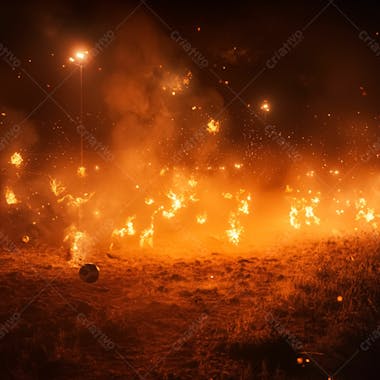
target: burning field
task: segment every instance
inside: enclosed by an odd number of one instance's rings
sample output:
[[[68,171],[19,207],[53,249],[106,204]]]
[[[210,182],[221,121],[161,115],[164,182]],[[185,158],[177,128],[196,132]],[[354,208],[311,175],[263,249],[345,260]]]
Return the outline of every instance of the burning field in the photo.
[[[0,101],[0,213],[0,287],[3,296],[0,305],[0,379],[232,379],[377,379],[379,375],[380,241],[380,153],[378,100],[380,93],[374,66],[376,33],[360,29],[336,2],[309,6],[277,7],[273,14],[262,4],[244,5],[240,11],[220,4],[220,10],[196,6],[185,15],[175,5],[130,2],[109,7],[95,1],[84,18],[82,6],[54,1],[48,8],[38,3],[36,9],[7,6],[9,17],[17,15],[33,37],[30,43],[5,31],[0,53],[5,90]],[[349,26],[337,23],[342,17],[358,30],[348,43]],[[377,25],[371,16],[355,9],[368,26]],[[296,19],[305,26],[294,31]],[[326,37],[326,32],[336,36],[336,42]],[[326,16],[326,27],[317,23]],[[289,18],[281,22],[283,11]],[[360,51],[352,58],[352,49]]]

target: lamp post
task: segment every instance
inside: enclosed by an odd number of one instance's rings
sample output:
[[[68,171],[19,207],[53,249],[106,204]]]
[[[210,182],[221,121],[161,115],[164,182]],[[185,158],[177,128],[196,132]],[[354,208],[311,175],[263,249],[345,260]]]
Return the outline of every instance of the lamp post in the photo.
[[[84,94],[83,77],[84,65],[88,57],[88,51],[84,50],[79,50],[73,56],[69,58],[69,61],[79,66],[80,70],[80,115],[79,119],[80,125],[83,125],[84,103]],[[83,134],[81,134],[80,153],[80,166],[78,169],[78,175],[84,177],[85,175],[85,169],[83,165]]]

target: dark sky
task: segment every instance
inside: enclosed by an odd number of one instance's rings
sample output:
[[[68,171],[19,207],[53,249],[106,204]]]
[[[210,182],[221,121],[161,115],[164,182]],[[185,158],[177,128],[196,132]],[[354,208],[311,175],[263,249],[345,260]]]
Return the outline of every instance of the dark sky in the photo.
[[[252,104],[255,110],[264,98],[270,101],[273,108],[267,121],[280,126],[285,135],[289,134],[300,143],[314,141],[314,145],[323,140],[324,149],[333,154],[337,145],[349,143],[360,134],[366,123],[375,135],[378,129],[380,85],[378,72],[380,60],[358,36],[363,29],[378,41],[380,8],[375,1],[335,1],[337,8],[331,5],[316,17],[328,1],[294,1],[290,2],[268,1],[206,1],[149,1],[137,11],[145,14],[173,47],[182,62],[188,65],[198,82],[219,92],[226,105],[254,76],[259,76],[241,95],[244,102]],[[140,3],[136,2],[56,1],[27,3],[14,1],[1,5],[0,40],[22,63],[22,67],[48,92],[68,74],[70,67],[63,68],[71,49],[80,40],[91,46],[108,30],[112,30]],[[13,70],[1,60],[0,75],[2,82],[0,105],[27,114],[45,95],[25,74],[18,78],[19,70]],[[115,43],[87,69],[87,110],[99,120],[110,118],[105,106],[102,87],[113,67],[112,54]],[[249,123],[257,123],[240,101],[235,99],[228,109],[231,128],[229,137],[235,141],[243,140],[243,131]],[[32,117],[49,140],[52,123],[58,121],[66,126],[66,117],[51,101],[47,101]],[[171,30],[176,30],[204,55],[210,63],[207,69],[199,69],[170,37]],[[271,69],[266,68],[266,62],[298,30],[303,30],[313,20],[303,32],[303,40]],[[78,81],[71,78],[56,94],[57,100],[75,114],[77,110],[76,100],[73,96]],[[219,83],[218,78],[228,81],[229,86]],[[134,38],[139,43],[139,35]]]

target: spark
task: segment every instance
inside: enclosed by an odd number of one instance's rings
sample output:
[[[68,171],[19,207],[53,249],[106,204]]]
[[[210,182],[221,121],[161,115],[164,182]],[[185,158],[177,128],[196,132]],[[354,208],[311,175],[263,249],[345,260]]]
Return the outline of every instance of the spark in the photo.
[[[77,171],[77,175],[80,177],[82,177],[82,178],[86,176],[86,168],[83,166],[79,166],[81,167],[78,167]]]
[[[213,119],[212,119],[208,122],[207,127],[207,131],[211,134],[215,135],[216,134],[220,131],[220,122]]]
[[[94,194],[95,193],[84,193],[83,197],[74,197],[73,195],[69,194],[68,194],[61,198],[56,201],[59,203],[63,203],[61,202],[67,201],[67,205],[70,206],[74,207],[78,207],[86,203],[91,199]]]
[[[231,213],[230,215],[229,222],[230,229],[226,230],[226,232],[229,242],[235,245],[238,245],[240,241],[240,236],[244,229],[243,228],[240,224],[237,218],[235,213]]]
[[[18,152],[16,152],[11,156],[10,161],[10,163],[18,168],[20,167],[23,161],[22,155]]]
[[[70,262],[73,265],[78,265],[84,260],[85,256],[85,250],[89,247],[90,239],[88,235],[85,232],[78,230],[76,226],[71,225],[68,230],[67,234],[64,238],[64,242],[68,242],[70,245],[70,252],[72,255]]]
[[[140,247],[142,247],[142,248],[147,245],[150,247],[154,247],[153,246],[154,226],[153,221],[152,219],[150,226],[147,229],[143,230],[141,234],[140,235]]]
[[[129,216],[126,221],[125,226],[120,229],[114,229],[112,233],[112,236],[116,236],[123,237],[127,235],[130,236],[132,236],[136,234],[136,231],[134,225],[135,216]]]
[[[60,196],[66,189],[59,180],[55,179],[50,179],[50,187],[55,196]]]
[[[5,189],[5,193],[6,203],[9,205],[18,204],[19,202],[15,194],[11,188],[7,187]]]
[[[207,220],[207,213],[204,212],[204,213],[197,215],[196,220],[197,218],[197,223],[203,225],[201,224],[205,224]]]

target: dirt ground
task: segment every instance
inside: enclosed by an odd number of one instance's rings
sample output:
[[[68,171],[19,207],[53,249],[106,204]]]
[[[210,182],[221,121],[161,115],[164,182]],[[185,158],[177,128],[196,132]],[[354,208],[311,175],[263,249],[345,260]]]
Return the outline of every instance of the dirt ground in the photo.
[[[100,279],[94,284],[83,283],[78,275],[78,268],[69,266],[62,250],[26,246],[14,253],[4,251],[0,255],[0,363],[1,379],[147,379],[378,379],[380,375],[380,279],[380,243],[376,237],[358,236],[345,239],[310,242],[230,256],[211,252],[196,259],[165,257],[156,252],[131,253],[126,250],[97,256],[96,262],[100,269]]]

